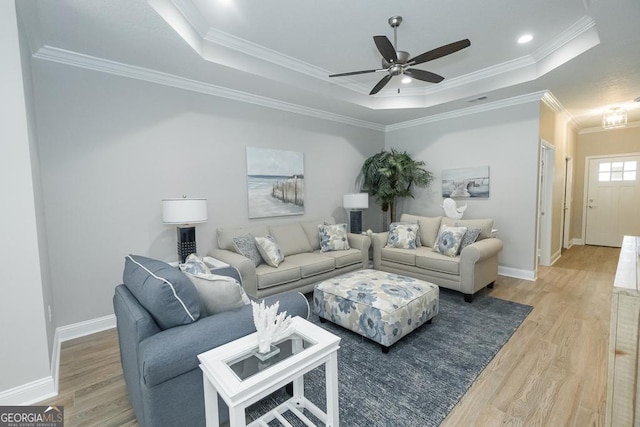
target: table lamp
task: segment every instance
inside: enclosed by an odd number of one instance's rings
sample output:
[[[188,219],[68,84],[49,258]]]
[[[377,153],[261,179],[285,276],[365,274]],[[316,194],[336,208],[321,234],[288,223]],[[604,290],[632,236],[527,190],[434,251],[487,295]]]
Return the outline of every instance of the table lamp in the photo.
[[[368,193],[355,193],[353,194],[347,194],[343,196],[343,207],[350,212],[349,213],[350,232],[358,234],[362,233],[362,209],[367,209],[369,198]]]
[[[206,199],[202,198],[188,198],[184,195],[182,198],[174,199],[162,199],[162,215],[164,224],[177,224],[177,249],[180,263],[184,263],[188,255],[196,252],[196,242],[195,227],[191,224],[207,222],[207,206]]]

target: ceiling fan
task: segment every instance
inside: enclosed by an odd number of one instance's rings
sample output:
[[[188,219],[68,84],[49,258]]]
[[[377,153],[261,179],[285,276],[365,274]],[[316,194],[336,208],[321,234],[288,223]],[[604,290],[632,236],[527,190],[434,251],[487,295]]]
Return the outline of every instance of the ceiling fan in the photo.
[[[379,92],[394,76],[403,75],[423,81],[434,83],[438,83],[445,79],[442,76],[425,70],[410,68],[413,66],[448,55],[470,46],[470,39],[465,39],[451,43],[426,52],[411,58],[408,52],[397,50],[397,28],[402,21],[402,16],[394,16],[388,19],[389,24],[394,30],[394,44],[392,45],[388,38],[383,35],[373,36],[374,41],[382,57],[382,68],[348,72],[329,75],[329,77],[338,77],[369,73],[386,71],[387,73],[372,89],[369,95],[373,95]]]

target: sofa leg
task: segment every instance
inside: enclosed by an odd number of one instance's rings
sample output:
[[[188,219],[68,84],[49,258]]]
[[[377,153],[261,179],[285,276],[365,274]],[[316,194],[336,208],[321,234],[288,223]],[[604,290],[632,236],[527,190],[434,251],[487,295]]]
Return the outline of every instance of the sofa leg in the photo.
[[[473,300],[473,294],[464,294],[464,301],[467,303],[471,303]]]
[[[492,282],[486,286],[488,287],[486,288],[492,289],[494,288],[495,282],[494,280],[493,282]]]
[[[432,324],[433,317],[429,319],[426,323],[427,324]]]
[[[320,322],[322,323],[326,323],[327,321],[325,318],[321,317],[319,317]]]

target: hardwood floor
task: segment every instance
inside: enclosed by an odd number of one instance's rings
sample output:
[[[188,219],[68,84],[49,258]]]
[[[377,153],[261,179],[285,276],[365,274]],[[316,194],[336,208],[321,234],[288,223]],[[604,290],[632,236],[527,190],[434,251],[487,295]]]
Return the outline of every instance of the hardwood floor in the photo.
[[[442,426],[599,426],[604,424],[611,291],[620,249],[588,246],[574,246],[552,267],[540,267],[535,283],[501,276],[493,289],[482,291],[492,296],[534,306],[533,311],[483,372],[445,420]],[[120,365],[116,330],[109,330],[63,343],[61,351],[59,395],[41,404],[64,405],[66,426],[133,426],[137,424],[128,400]]]

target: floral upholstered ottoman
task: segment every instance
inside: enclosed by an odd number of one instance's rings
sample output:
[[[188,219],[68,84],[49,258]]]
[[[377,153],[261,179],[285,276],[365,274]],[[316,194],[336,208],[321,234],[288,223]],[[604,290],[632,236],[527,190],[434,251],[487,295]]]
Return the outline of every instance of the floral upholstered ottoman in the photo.
[[[425,323],[431,323],[431,319],[439,312],[439,289],[437,285],[421,280],[377,270],[366,269],[345,274],[316,284],[313,297],[314,303],[314,312],[320,317],[321,321],[325,319],[349,329],[380,344],[386,353],[390,346],[409,333]]]

